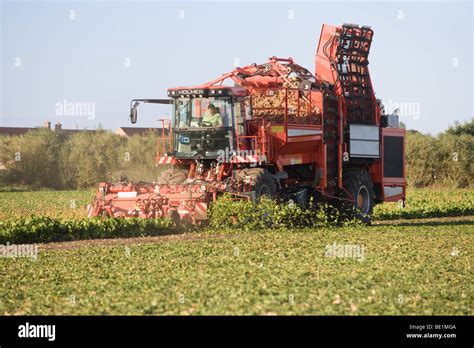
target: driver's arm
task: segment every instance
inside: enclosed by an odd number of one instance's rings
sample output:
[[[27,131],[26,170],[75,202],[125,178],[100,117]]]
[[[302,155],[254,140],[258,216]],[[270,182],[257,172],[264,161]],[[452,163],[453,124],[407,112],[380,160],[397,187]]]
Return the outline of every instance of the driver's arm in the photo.
[[[222,117],[218,112],[215,116],[214,114],[215,120],[215,124],[216,122],[215,126],[223,126],[223,119]]]
[[[212,115],[211,115],[207,112],[206,112],[201,120],[201,122],[208,122],[212,121]]]
[[[222,116],[218,113],[217,113],[213,115],[206,114],[203,118],[202,121],[203,122],[211,124],[209,125],[214,127],[217,126],[222,126],[223,124],[223,120]]]

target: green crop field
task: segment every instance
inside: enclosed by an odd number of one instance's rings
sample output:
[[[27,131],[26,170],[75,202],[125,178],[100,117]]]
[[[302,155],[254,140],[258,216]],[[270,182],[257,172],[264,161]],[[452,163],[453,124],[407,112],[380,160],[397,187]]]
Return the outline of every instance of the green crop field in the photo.
[[[449,216],[474,215],[474,191],[469,189],[408,189],[406,207],[402,208],[399,203],[388,203],[376,206],[374,213],[375,220],[405,218],[419,218]],[[12,217],[24,217],[32,215],[60,218],[80,218],[86,216],[85,206],[94,199],[94,191],[35,191],[31,192],[0,192],[0,220]]]
[[[32,215],[53,217],[62,218],[78,218],[86,216],[85,206],[91,202],[95,195],[94,191],[33,191],[31,192],[0,192],[0,219],[4,219],[12,217],[24,217]]]
[[[39,244],[37,258],[1,257],[0,313],[5,315],[68,314],[320,314],[364,315],[399,314],[472,315],[473,291],[471,266],[474,246],[474,192],[467,190],[410,190],[407,206],[402,210],[397,203],[377,206],[373,226],[278,228],[244,231],[240,229],[209,229],[164,236],[167,232],[166,225],[152,225],[133,221],[121,223],[84,220],[84,206],[93,195],[91,191],[0,193],[0,237],[5,245],[8,241],[30,243],[53,240],[63,242]],[[54,227],[56,238],[48,239],[46,232]],[[108,239],[90,239],[104,236]]]

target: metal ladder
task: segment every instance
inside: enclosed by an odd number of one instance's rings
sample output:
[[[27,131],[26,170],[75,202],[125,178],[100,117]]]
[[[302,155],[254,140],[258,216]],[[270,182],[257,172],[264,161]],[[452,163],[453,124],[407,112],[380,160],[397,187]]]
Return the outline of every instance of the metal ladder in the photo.
[[[336,57],[336,64],[338,76],[346,106],[346,119],[347,123],[369,124],[375,124],[375,117],[374,92],[372,86],[368,69],[368,57],[373,35],[373,31],[370,27],[364,26],[360,27],[356,25],[348,24],[344,24],[340,34]]]

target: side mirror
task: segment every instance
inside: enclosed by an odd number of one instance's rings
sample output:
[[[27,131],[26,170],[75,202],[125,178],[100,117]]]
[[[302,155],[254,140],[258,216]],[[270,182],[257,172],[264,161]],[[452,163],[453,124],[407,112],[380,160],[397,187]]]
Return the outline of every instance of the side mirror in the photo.
[[[137,109],[134,107],[132,107],[130,111],[130,120],[132,124],[135,124],[137,121]]]

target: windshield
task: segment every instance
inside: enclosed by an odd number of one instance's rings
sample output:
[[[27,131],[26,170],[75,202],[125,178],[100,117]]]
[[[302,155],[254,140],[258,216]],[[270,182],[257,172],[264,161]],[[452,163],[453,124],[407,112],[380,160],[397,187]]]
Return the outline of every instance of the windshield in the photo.
[[[228,127],[232,126],[232,121],[231,112],[232,104],[230,98],[222,97],[218,98],[211,97],[207,98],[179,98],[175,100],[174,113],[174,119],[173,126],[177,128],[213,127]]]
[[[183,158],[195,158],[199,156],[206,158],[214,158],[218,157],[220,151],[233,148],[234,139],[232,127],[232,109],[233,105],[230,97],[208,98],[179,98],[175,99],[173,116],[173,142],[176,156]]]

